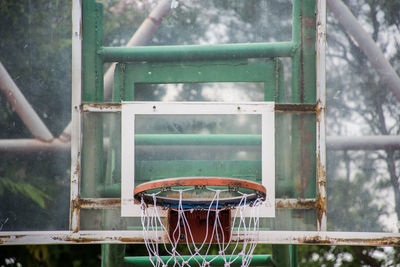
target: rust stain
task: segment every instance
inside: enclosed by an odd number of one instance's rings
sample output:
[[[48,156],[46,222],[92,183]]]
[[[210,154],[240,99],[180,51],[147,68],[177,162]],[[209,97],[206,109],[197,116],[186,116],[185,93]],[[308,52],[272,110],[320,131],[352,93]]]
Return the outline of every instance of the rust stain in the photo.
[[[315,113],[316,111],[316,120],[318,125],[321,121],[321,115],[326,113],[321,111],[325,111],[326,107],[322,104],[320,100],[318,100],[316,104]]]
[[[297,240],[301,243],[308,244],[332,244],[333,242],[329,239],[323,239],[319,236],[314,236],[316,237],[308,237],[300,239]]]
[[[79,175],[81,170],[80,161],[78,160],[76,167],[73,174],[75,175],[73,176],[78,176]]]
[[[80,218],[79,213],[80,211],[79,196],[77,198],[72,200],[71,203],[71,218],[76,218],[77,222],[77,227],[74,229],[73,230],[74,233],[79,232],[80,228]],[[74,228],[73,227],[72,222],[73,224],[73,220],[71,220],[70,225],[70,229]],[[78,216],[74,216],[74,214],[78,214]]]
[[[143,243],[144,241],[144,239],[142,238],[129,238],[125,237],[123,238],[118,238],[119,241],[126,243]]]
[[[373,239],[335,239],[335,242],[338,243],[360,243],[360,241],[363,245],[384,246],[395,246],[400,247],[400,238],[396,238],[390,237],[387,238],[383,237],[385,238]]]
[[[80,107],[83,112],[90,112],[90,108],[97,109],[104,111],[110,110],[121,109],[122,105],[121,103],[82,103]]]
[[[65,238],[61,237],[54,237],[51,239],[56,240],[69,242],[78,243],[84,243],[101,242],[105,240],[102,238],[88,238],[80,236],[75,237],[71,236],[66,236]]]
[[[121,206],[121,202],[120,198],[79,198],[80,197],[77,198],[71,202],[71,207],[73,207],[73,209],[93,209],[112,208],[116,208]]]
[[[316,109],[317,105],[315,104],[275,104],[275,112],[286,112],[284,113],[292,112],[312,112],[312,113],[316,112]]]
[[[321,164],[320,159],[320,151],[318,147],[317,160],[317,186],[319,190],[318,189],[316,208],[317,206],[317,218],[320,225],[321,225],[324,214],[326,214],[327,205],[326,196],[326,191],[324,196],[320,193],[322,188],[325,192],[326,186],[326,172],[325,167]]]
[[[102,198],[98,199],[86,198],[82,198],[80,199],[79,200],[79,204],[80,208],[90,209],[105,208],[103,207],[112,208],[116,208],[121,206],[121,202],[120,198]]]
[[[331,244],[342,245],[346,244],[355,245],[380,246],[395,246],[399,247],[400,245],[400,238],[386,237],[375,239],[368,239],[346,238],[323,238],[320,236],[314,236],[312,237],[299,238],[295,240],[302,244],[310,244],[327,245]]]
[[[276,199],[275,203],[275,207],[277,208],[281,208],[300,209],[312,209],[316,208],[316,200],[312,199],[308,199],[298,198],[295,202],[287,199]]]

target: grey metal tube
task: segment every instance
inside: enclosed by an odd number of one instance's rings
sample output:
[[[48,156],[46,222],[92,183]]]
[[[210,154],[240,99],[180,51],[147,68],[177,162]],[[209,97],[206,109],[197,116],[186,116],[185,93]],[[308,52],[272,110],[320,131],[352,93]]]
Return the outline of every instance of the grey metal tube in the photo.
[[[43,152],[70,152],[70,142],[63,142],[58,139],[54,139],[50,142],[44,142],[37,139],[4,139],[0,141],[0,154],[5,154],[18,153],[23,154]]]
[[[400,136],[360,136],[356,137],[334,136],[327,136],[327,148],[330,150],[370,150],[391,149],[400,149]]]
[[[8,99],[24,123],[28,128],[34,137],[47,142],[51,141],[54,137],[23,95],[7,71],[0,61],[0,88]]]
[[[102,57],[105,62],[121,62],[144,61],[171,61],[182,60],[233,59],[253,58],[276,57],[291,57],[296,48],[293,42],[279,42],[275,43],[258,43],[209,45],[197,45],[157,46],[120,47],[103,47],[98,52]]]
[[[327,0],[327,5],[330,10],[334,13],[339,22],[352,36],[356,41],[364,53],[368,58],[378,73],[382,80],[391,90],[399,102],[400,100],[400,78],[394,70],[372,38],[369,35],[363,28],[347,7],[342,1],[338,0]]]
[[[207,262],[214,259],[210,265],[211,266],[224,266],[226,261],[220,256],[212,255],[208,255],[203,257],[195,256],[194,257],[190,256],[182,256],[183,260],[188,260],[188,264],[193,266],[198,265],[197,262],[202,262],[204,257]],[[135,264],[133,265],[137,267],[141,267],[154,266],[150,261],[148,255],[143,257],[125,257],[124,259],[126,263]],[[273,266],[272,261],[272,255],[252,255],[251,265],[256,266]],[[238,256],[238,259],[229,266],[242,266],[242,256]],[[160,256],[161,259],[166,262],[171,256]],[[172,259],[171,262],[168,266],[173,266],[174,261]]]
[[[328,150],[370,150],[393,149],[400,149],[400,136],[360,136],[356,137],[336,136],[328,136],[326,141]],[[0,153],[26,153],[49,152],[69,152],[71,142],[58,139],[55,139],[51,142],[44,142],[37,139],[0,139]],[[262,140],[258,141],[253,139],[248,141],[251,142],[255,145]],[[105,150],[108,146],[108,139],[104,140]],[[147,141],[151,141],[150,137]]]

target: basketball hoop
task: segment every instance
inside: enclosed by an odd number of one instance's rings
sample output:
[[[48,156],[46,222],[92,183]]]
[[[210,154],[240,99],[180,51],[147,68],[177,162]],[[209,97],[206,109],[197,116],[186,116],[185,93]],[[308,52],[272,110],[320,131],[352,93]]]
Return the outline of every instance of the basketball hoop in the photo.
[[[210,266],[213,261],[221,257],[224,262],[224,266],[228,266],[237,260],[241,260],[241,266],[249,266],[253,252],[258,241],[259,221],[258,207],[265,200],[266,190],[263,185],[250,181],[232,178],[210,177],[190,177],[188,178],[174,178],[158,180],[144,183],[136,187],[134,191],[134,198],[141,203],[142,212],[141,217],[145,244],[148,251],[150,260],[154,266],[166,267],[170,264],[177,266]],[[157,208],[149,209],[150,206],[157,206],[165,208],[168,212],[168,218],[165,226]],[[216,244],[219,253],[213,257],[206,257],[210,252],[212,244]],[[159,245],[161,245],[170,256],[167,260],[159,255]],[[189,258],[182,253],[190,254]],[[231,230],[235,228],[235,236]]]

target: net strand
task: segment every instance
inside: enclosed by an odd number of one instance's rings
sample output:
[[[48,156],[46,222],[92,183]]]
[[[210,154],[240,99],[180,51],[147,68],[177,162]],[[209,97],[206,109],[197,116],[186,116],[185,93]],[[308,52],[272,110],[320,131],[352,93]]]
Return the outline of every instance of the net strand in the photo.
[[[183,200],[183,193],[192,189],[168,189],[172,191],[179,193],[179,199],[178,204],[175,210],[177,213],[177,223],[170,236],[162,220],[157,207],[157,197],[162,191],[151,194],[152,198],[152,203],[146,203],[142,195],[141,200],[141,220],[143,231],[144,242],[149,255],[150,261],[154,267],[165,267],[173,263],[173,267],[195,266],[194,263],[198,266],[204,267],[208,266],[219,257],[223,258],[224,266],[229,266],[241,257],[241,266],[245,267],[249,266],[259,237],[259,207],[262,203],[262,199],[258,198],[250,203],[248,201],[249,195],[238,191],[237,192],[241,197],[238,205],[234,210],[234,214],[231,224],[232,229],[235,228],[236,235],[234,239],[234,231],[230,231],[230,236],[225,236],[223,226],[219,214],[222,209],[219,205],[221,192],[229,191],[228,189],[222,190],[205,187],[204,189],[215,192],[207,208],[205,237],[201,243],[196,244],[194,240],[192,231],[198,229],[191,229],[189,222],[186,216],[186,212],[193,212],[194,208],[189,209],[184,207]],[[215,239],[219,254],[207,261],[206,256],[210,253],[212,244]],[[169,255],[167,261],[160,256],[160,245],[164,248],[165,253]],[[210,221],[213,213],[215,214],[212,229],[210,229]],[[190,254],[188,258],[184,258],[180,251],[185,251]],[[246,211],[250,211],[250,217],[246,218]],[[177,248],[180,243],[181,247]],[[192,265],[188,265],[190,261]]]

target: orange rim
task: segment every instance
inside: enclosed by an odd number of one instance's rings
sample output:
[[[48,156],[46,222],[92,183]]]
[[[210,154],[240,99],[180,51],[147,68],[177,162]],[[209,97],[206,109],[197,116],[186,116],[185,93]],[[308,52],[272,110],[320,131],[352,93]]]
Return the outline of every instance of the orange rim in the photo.
[[[187,177],[183,178],[179,177],[177,178],[170,178],[147,182],[142,184],[138,186],[134,189],[134,194],[135,196],[146,191],[154,189],[168,188],[182,186],[223,186],[229,188],[244,188],[253,190],[260,193],[265,197],[266,193],[266,190],[264,186],[255,182],[251,181],[243,180],[235,178],[219,177]]]

